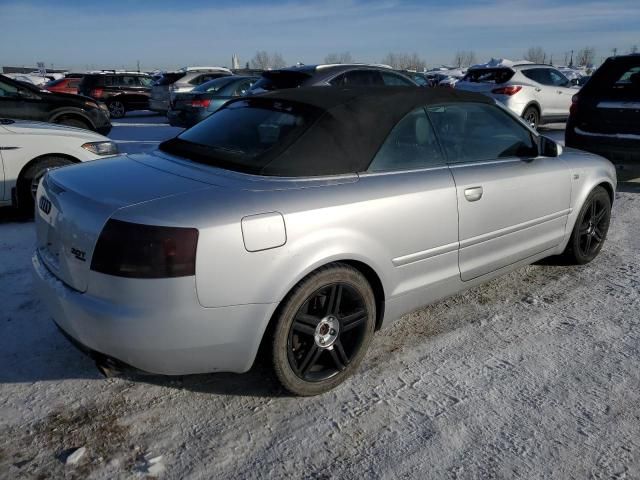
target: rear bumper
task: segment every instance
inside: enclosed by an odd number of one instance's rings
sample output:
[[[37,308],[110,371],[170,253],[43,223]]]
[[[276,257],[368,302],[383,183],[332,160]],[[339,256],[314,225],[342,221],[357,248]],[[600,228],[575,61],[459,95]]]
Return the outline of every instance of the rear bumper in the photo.
[[[105,276],[99,284],[99,291],[108,290],[111,298],[78,292],[67,286],[53,275],[40,260],[38,253],[33,253],[32,262],[35,289],[46,305],[56,324],[71,338],[86,349],[115,359],[134,368],[154,374],[180,375],[221,371],[242,373],[248,370],[253,362],[265,328],[276,304],[241,305],[216,308],[204,308],[198,303],[194,277],[145,281],[137,280],[136,292],[131,292],[131,285],[118,285],[121,279]],[[105,281],[114,285],[107,290]]]
[[[164,100],[160,100],[152,99],[152,97],[149,101],[149,109],[156,112],[161,113],[166,113],[169,109],[169,101],[168,99]]]
[[[210,115],[211,112],[204,111],[199,111],[169,110],[167,113],[167,117],[171,126],[177,127],[188,128],[198,123]]]
[[[615,166],[618,179],[623,181],[640,178],[640,141],[627,139],[617,139],[610,136],[580,135],[572,124],[567,124],[565,136],[565,143],[567,147],[575,148],[599,155],[611,161]]]

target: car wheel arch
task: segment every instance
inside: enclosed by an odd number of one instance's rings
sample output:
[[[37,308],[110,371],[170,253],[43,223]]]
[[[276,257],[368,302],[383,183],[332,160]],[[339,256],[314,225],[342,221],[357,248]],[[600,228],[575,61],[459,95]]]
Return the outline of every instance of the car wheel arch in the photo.
[[[599,187],[604,188],[607,192],[611,201],[611,206],[614,203],[615,191],[614,185],[606,178],[597,178],[582,186],[576,197],[572,202],[572,209],[565,227],[565,238],[560,247],[560,251],[564,251],[569,240],[579,213],[581,210],[590,193],[595,189]]]
[[[21,169],[19,173],[17,179],[19,183],[23,177],[25,172],[26,172],[34,165],[43,160],[47,158],[54,157],[62,158],[69,160],[74,163],[81,163],[81,160],[77,159],[77,158],[67,154],[51,152],[37,156],[27,162]]]
[[[51,123],[56,123],[63,118],[75,118],[82,121],[86,123],[91,130],[95,130],[95,126],[92,120],[83,112],[79,110],[73,109],[63,109],[55,112],[50,116],[48,122]]]
[[[288,285],[286,291],[277,302],[277,306],[273,311],[261,334],[261,339],[256,356],[261,357],[265,355],[273,329],[281,312],[282,307],[295,287],[311,275],[320,270],[327,267],[340,264],[349,266],[359,271],[366,279],[373,291],[376,303],[376,320],[375,331],[380,330],[384,319],[385,301],[385,289],[381,278],[377,271],[366,262],[362,260],[357,260],[348,255],[343,257],[337,257],[334,259],[329,259],[318,265],[305,269],[303,273],[300,273],[292,283]]]
[[[524,112],[528,109],[532,107],[536,109],[538,113],[540,122],[542,119],[542,110],[541,106],[536,100],[529,102],[523,109],[522,111],[524,115]]]

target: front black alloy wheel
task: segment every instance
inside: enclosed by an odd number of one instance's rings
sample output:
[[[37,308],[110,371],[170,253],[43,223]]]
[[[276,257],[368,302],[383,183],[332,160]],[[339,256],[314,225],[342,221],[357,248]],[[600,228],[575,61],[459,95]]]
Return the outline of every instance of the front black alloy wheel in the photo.
[[[314,395],[328,391],[344,381],[358,366],[365,354],[372,337],[375,325],[375,299],[370,286],[362,274],[348,265],[332,264],[311,274],[296,286],[285,301],[275,328],[272,353],[276,375],[286,389],[297,395]]]
[[[574,227],[570,241],[565,252],[565,256],[573,263],[578,264],[585,264],[593,260],[598,254],[602,248],[610,225],[611,204],[611,200],[607,191],[602,187],[596,187],[589,195],[583,205]]]

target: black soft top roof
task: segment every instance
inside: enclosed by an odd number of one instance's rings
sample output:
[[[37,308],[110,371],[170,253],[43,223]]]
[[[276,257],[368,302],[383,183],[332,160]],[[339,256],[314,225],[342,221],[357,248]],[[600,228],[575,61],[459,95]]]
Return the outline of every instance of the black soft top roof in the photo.
[[[493,100],[483,95],[451,89],[414,87],[369,87],[347,88],[321,87],[304,87],[276,91],[255,97],[265,100],[288,102],[309,105],[323,112],[315,123],[293,144],[262,167],[259,173],[266,175],[295,176],[312,176],[345,174],[365,171],[393,127],[405,116],[416,108],[435,104],[464,102],[487,103],[492,104]]]

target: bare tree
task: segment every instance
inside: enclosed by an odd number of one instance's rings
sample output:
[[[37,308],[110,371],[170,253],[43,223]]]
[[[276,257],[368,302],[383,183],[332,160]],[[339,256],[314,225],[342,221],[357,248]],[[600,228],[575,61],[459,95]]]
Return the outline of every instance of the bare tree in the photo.
[[[282,68],[286,66],[286,63],[283,57],[279,52],[276,52],[272,54],[271,68]]]
[[[350,52],[346,51],[341,53],[331,53],[326,56],[324,60],[325,64],[346,64],[353,63],[353,59]]]
[[[585,66],[590,65],[594,63],[595,55],[595,47],[585,47],[577,52],[576,63],[580,66]]]
[[[286,66],[286,63],[284,59],[281,54],[277,52],[270,54],[268,52],[263,50],[264,51],[258,51],[251,60],[251,64],[252,68],[266,70],[276,68],[281,68]]]
[[[639,49],[638,45],[633,45],[630,49],[630,54],[634,54],[638,53]]]
[[[545,62],[546,58],[546,54],[544,50],[539,46],[534,47],[530,47],[524,55],[524,59],[531,62],[541,64]]]
[[[417,53],[410,54],[404,53],[390,53],[383,58],[381,63],[388,65],[395,69],[402,70],[422,71],[426,66],[426,62],[419,57]]]
[[[467,68],[477,63],[476,53],[472,51],[458,51],[455,55],[453,61],[453,65],[459,68]]]
[[[251,60],[251,64],[252,68],[265,70],[271,67],[271,60],[270,56],[268,52],[263,50],[264,51],[258,51]]]

